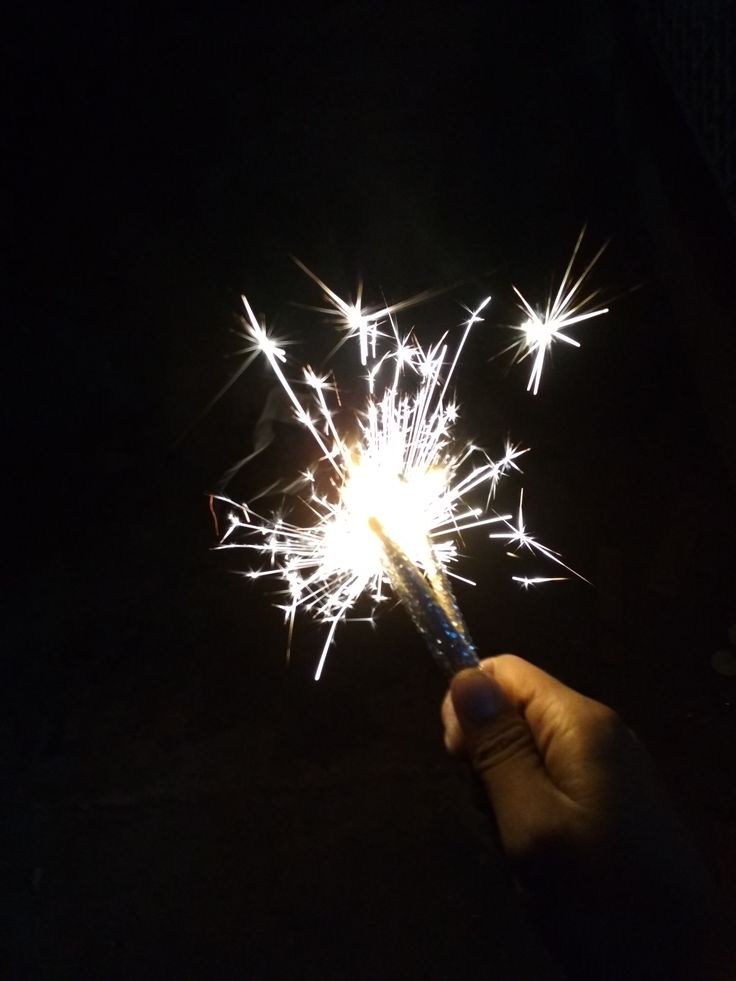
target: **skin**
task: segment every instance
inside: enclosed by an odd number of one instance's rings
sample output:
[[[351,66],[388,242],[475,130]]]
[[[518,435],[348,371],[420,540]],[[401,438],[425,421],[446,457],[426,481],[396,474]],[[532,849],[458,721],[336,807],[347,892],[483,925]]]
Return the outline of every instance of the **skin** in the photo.
[[[483,786],[496,823],[499,838],[527,907],[544,938],[573,977],[620,979],[698,976],[690,966],[711,891],[708,873],[673,808],[652,761],[639,740],[612,709],[573,690],[521,658],[507,654],[484,661],[480,669],[462,671],[453,680],[442,707],[446,747],[452,754],[468,757]]]

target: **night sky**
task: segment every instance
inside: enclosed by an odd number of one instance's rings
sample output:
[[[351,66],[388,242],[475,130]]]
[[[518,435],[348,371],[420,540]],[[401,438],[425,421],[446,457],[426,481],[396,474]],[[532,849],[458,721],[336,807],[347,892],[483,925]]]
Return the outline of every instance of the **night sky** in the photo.
[[[562,977],[524,920],[468,771],[444,754],[438,709],[446,684],[401,609],[386,609],[374,629],[357,623],[342,629],[319,684],[312,680],[324,633],[302,619],[288,665],[285,630],[265,584],[245,581],[241,554],[219,552],[206,497],[234,461],[247,454],[272,382],[257,363],[201,418],[201,411],[238,366],[240,294],[305,351],[328,352],[331,328],[299,306],[321,298],[289,258],[296,255],[345,296],[363,279],[366,298],[396,300],[428,288],[447,289],[434,303],[402,314],[399,323],[435,337],[487,293],[494,298],[458,372],[462,433],[497,453],[508,433],[531,447],[521,481],[510,481],[499,506],[512,507],[523,484],[529,528],[586,577],[523,593],[510,578],[518,567],[482,536],[470,541],[464,572],[479,583],[457,595],[482,654],[513,650],[619,711],[650,747],[692,829],[724,881],[723,924],[736,913],[736,681],[710,666],[736,620],[736,461],[733,221],[628,3],[418,4],[356,3],[225,5],[197,11],[123,3],[18,13],[3,42],[12,77],[4,362],[7,368],[6,642],[2,659],[2,821],[0,966],[8,979],[421,979]],[[536,399],[525,392],[527,372],[497,356],[519,316],[511,286],[542,302],[586,223],[585,253],[610,243],[591,277],[612,310],[574,333],[583,347],[557,350]],[[275,442],[229,488],[244,499],[314,454],[292,425],[278,423]],[[716,923],[711,976],[727,978],[727,945]]]

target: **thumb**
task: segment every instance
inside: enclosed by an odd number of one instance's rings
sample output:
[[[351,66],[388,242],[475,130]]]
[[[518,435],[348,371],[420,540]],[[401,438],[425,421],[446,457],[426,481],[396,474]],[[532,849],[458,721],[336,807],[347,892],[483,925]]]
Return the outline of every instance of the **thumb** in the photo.
[[[507,838],[506,831],[513,837],[521,824],[526,825],[529,815],[536,813],[553,788],[530,728],[524,717],[509,701],[497,681],[482,669],[466,669],[453,678],[450,690],[451,701],[472,765],[482,781],[496,817],[503,838]]]

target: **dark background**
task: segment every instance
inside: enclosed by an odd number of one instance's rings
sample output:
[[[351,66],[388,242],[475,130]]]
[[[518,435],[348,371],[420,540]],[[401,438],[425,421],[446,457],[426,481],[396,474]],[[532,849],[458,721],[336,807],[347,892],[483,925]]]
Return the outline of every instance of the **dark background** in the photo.
[[[289,666],[281,617],[262,588],[231,573],[246,566],[237,553],[217,553],[205,496],[232,462],[246,453],[271,382],[257,364],[197,423],[198,413],[234,370],[240,291],[277,326],[310,345],[328,329],[290,303],[319,299],[288,258],[295,253],[346,296],[363,275],[368,296],[396,300],[428,287],[461,284],[434,307],[403,314],[401,325],[454,325],[465,303],[492,292],[493,304],[460,369],[463,426],[474,439],[496,451],[508,431],[532,447],[524,473],[529,528],[595,583],[568,582],[524,593],[509,578],[517,568],[481,536],[464,568],[480,585],[457,593],[481,651],[513,650],[620,711],[651,748],[724,887],[706,976],[731,976],[726,923],[735,914],[736,828],[734,713],[736,682],[710,666],[735,622],[734,223],[629,5],[354,3],[185,10],[132,4],[29,10],[4,36],[12,79],[6,344],[7,632],[2,659],[2,968],[7,978],[353,978],[558,977],[522,919],[465,771],[444,755],[437,712],[446,685],[400,609],[386,612],[376,627],[346,626],[318,685],[311,681],[322,633],[302,621]],[[510,283],[541,301],[587,221],[587,254],[611,239],[592,279],[612,299],[610,315],[579,329],[580,351],[559,350],[536,399],[525,393],[526,372],[490,358],[509,341],[501,325],[517,318]],[[235,483],[245,497],[305,451],[289,426],[281,426],[276,444]]]

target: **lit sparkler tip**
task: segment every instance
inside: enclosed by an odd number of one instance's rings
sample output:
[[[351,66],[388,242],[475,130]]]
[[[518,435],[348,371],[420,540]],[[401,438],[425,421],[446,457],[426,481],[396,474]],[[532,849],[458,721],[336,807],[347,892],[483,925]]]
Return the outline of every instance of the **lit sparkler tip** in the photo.
[[[372,515],[368,517],[368,524],[371,531],[381,539],[385,539],[385,536],[382,524],[376,516]]]

